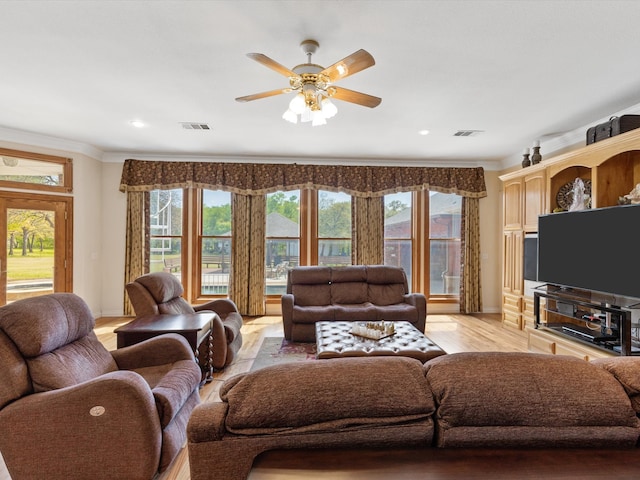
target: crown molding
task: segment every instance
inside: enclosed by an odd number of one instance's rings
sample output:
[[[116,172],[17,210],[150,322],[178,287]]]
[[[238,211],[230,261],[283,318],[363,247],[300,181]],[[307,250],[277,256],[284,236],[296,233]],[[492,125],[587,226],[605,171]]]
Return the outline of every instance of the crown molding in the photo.
[[[0,140],[19,144],[81,154],[101,161],[105,152],[88,144],[71,140],[39,134],[27,131],[19,130],[0,126]]]

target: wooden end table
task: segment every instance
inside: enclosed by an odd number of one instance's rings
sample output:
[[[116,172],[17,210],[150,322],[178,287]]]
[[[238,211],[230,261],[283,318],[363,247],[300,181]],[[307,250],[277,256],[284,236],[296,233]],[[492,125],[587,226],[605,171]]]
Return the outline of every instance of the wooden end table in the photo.
[[[153,337],[168,333],[176,333],[184,337],[189,343],[194,352],[196,360],[199,364],[202,371],[202,383],[211,382],[213,373],[212,360],[213,349],[212,326],[213,319],[217,317],[216,313],[207,313],[143,315],[124,325],[113,330],[117,337],[117,348],[122,348],[135,344]],[[200,362],[199,350],[205,340],[207,352],[204,360]]]

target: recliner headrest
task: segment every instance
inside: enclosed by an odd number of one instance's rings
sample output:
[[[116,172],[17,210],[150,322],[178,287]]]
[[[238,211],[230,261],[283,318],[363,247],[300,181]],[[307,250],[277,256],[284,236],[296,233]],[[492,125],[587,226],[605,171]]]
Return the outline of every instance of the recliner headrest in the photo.
[[[135,281],[143,285],[150,293],[156,302],[159,304],[165,303],[174,298],[182,296],[184,290],[182,285],[178,279],[173,274],[166,272],[154,272],[138,277]]]

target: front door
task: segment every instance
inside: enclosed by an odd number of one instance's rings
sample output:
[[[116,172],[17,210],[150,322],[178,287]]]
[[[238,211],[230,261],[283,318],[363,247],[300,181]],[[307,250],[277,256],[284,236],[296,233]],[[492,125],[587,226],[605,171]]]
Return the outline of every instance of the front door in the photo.
[[[6,238],[5,248],[0,250],[0,306],[19,299],[57,292],[72,292],[72,197],[18,193],[2,191],[0,195],[0,238]]]

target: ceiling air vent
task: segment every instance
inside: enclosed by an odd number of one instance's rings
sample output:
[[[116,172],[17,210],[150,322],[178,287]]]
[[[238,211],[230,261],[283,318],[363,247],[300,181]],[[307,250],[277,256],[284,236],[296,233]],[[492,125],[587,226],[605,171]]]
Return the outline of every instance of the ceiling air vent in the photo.
[[[191,130],[209,130],[211,129],[209,125],[205,123],[183,122],[181,122],[181,124],[184,129]]]
[[[484,131],[478,130],[460,130],[456,132],[455,132],[453,136],[462,137],[476,136],[483,132]]]

